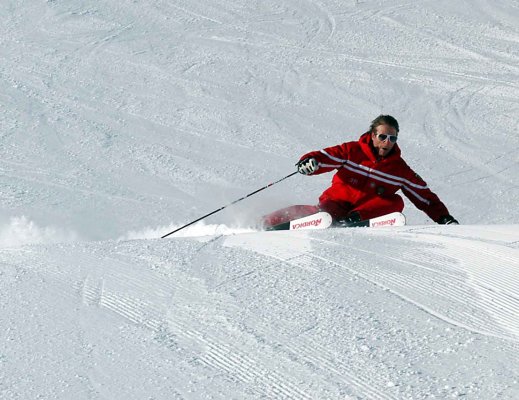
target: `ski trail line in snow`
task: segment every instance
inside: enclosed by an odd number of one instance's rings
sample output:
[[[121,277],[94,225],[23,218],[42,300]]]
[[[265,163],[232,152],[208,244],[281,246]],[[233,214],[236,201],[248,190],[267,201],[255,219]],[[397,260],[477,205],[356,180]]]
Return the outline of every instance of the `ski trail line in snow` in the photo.
[[[172,316],[168,316],[169,304],[156,297],[167,296],[172,292],[184,299],[196,298],[203,299],[204,295],[189,287],[166,280],[151,274],[145,276],[132,273],[131,265],[115,259],[110,259],[108,263],[111,267],[101,270],[91,271],[82,284],[83,301],[87,305],[105,308],[137,325],[153,331],[160,336],[163,343],[174,342],[186,342],[197,343],[196,348],[205,349],[196,355],[200,361],[212,368],[223,371],[236,379],[248,384],[264,396],[291,399],[310,400],[311,397],[285,374],[278,371],[274,372],[260,359],[256,360],[247,356],[236,344],[240,342],[231,343],[227,333],[223,331],[217,335],[218,329],[211,331],[194,329],[196,325],[188,314],[183,313],[177,306]],[[153,287],[156,296],[151,298],[145,295],[149,287]],[[139,292],[144,297],[138,298]],[[93,257],[91,263],[96,261]]]
[[[399,274],[394,271],[381,271],[372,265],[368,265],[364,268],[350,266],[319,255],[312,255],[324,262],[332,263],[382,288],[391,292],[433,316],[453,325],[466,329],[472,332],[512,341],[519,342],[519,321],[517,317],[519,302],[515,294],[519,291],[517,275],[519,271],[517,258],[512,254],[499,255],[500,253],[517,252],[516,250],[501,246],[497,254],[481,249],[481,244],[463,240],[464,245],[452,247],[453,239],[446,239],[442,243],[450,246],[454,265],[463,265],[470,259],[470,265],[464,268],[465,277],[451,274],[443,275],[446,279],[437,282],[438,275],[432,276],[430,281],[422,276],[412,275],[411,273]],[[354,247],[351,251],[369,254],[376,258],[390,259],[398,264],[405,264],[422,268],[419,263],[407,261],[403,258],[397,258],[373,251]],[[424,299],[417,301],[418,293],[425,298],[431,296],[440,299],[449,299],[450,306],[440,311],[424,303]],[[510,268],[506,274],[494,274],[484,265],[491,265],[494,260],[512,262]],[[341,244],[313,237],[312,240],[336,246]],[[461,305],[461,310],[454,310],[453,304]],[[440,271],[441,264],[437,264]],[[422,294],[429,293],[427,297]],[[467,312],[470,305],[471,311]],[[479,308],[480,314],[476,314]]]
[[[339,362],[333,353],[314,338],[301,335],[288,339],[282,335],[278,335],[271,331],[261,330],[256,326],[256,334],[266,337],[271,341],[273,346],[277,347],[290,354],[290,358],[297,359],[299,363],[305,365],[309,364],[324,374],[333,376],[333,382],[340,382],[342,386],[351,389],[355,396],[366,396],[371,399],[382,400],[394,400],[398,398],[386,392],[378,375],[355,375],[355,368],[351,368],[345,363]],[[319,274],[323,272],[322,262],[309,252],[309,247],[303,244],[295,245],[289,243],[295,239],[290,233],[282,232],[275,232],[276,244],[272,246],[265,246],[254,242],[253,237],[227,237],[224,246],[239,247],[244,247],[275,260],[268,272],[274,276],[282,277],[286,275],[286,270],[280,266],[286,264],[291,270],[295,268],[305,273]],[[344,279],[344,275],[336,274],[339,282]],[[328,268],[326,274],[335,275]]]

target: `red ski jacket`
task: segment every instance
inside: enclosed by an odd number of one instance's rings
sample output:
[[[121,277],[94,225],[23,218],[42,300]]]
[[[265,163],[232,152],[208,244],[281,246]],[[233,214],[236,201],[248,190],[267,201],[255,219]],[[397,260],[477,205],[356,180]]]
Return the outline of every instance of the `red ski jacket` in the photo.
[[[436,194],[431,191],[424,180],[409,167],[401,157],[401,151],[396,143],[388,156],[378,159],[372,148],[370,131],[361,136],[359,140],[345,143],[318,151],[313,151],[302,156],[301,160],[311,157],[315,158],[319,164],[319,169],[312,174],[321,174],[338,169],[332,180],[332,185],[321,195],[338,202],[346,202],[356,205],[363,203],[375,197],[395,194],[400,189],[413,204],[428,215],[436,223],[440,218],[449,214],[448,210]]]

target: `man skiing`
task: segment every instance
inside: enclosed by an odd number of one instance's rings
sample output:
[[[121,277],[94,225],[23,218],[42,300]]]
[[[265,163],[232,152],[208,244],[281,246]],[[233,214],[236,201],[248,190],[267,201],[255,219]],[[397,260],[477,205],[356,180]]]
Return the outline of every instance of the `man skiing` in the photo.
[[[397,143],[399,128],[397,120],[389,115],[379,115],[371,124],[369,131],[363,134],[358,141],[348,142],[318,151],[312,151],[302,156],[296,165],[299,172],[305,175],[316,175],[338,169],[332,180],[332,185],[322,193],[319,199],[318,209],[328,212],[338,224],[342,223],[346,224],[372,218],[393,212],[401,212],[405,206],[403,200],[396,192],[401,189],[404,194],[416,207],[424,212],[434,221],[439,224],[458,224],[457,220],[451,215],[442,201],[427,186],[424,180],[410,168],[402,158],[400,149]]]

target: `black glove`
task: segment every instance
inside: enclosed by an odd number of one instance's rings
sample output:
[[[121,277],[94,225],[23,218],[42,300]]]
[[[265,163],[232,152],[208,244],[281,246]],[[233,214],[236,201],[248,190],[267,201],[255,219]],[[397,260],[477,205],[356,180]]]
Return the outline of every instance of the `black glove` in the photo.
[[[439,219],[437,222],[438,224],[447,225],[453,224],[458,225],[459,223],[454,217],[450,215],[446,215],[439,218]]]
[[[314,158],[307,158],[305,159],[300,161],[296,164],[298,172],[305,175],[310,175],[316,171],[318,170],[319,166],[317,160]]]

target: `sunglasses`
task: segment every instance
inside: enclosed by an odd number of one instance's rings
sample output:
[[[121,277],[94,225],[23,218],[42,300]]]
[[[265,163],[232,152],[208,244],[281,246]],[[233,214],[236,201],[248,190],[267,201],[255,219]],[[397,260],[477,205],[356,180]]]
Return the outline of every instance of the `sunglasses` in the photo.
[[[377,134],[379,133],[375,134],[377,138],[381,141],[386,141],[389,137],[389,141],[392,143],[396,143],[397,141],[398,136],[394,135],[382,134]]]

